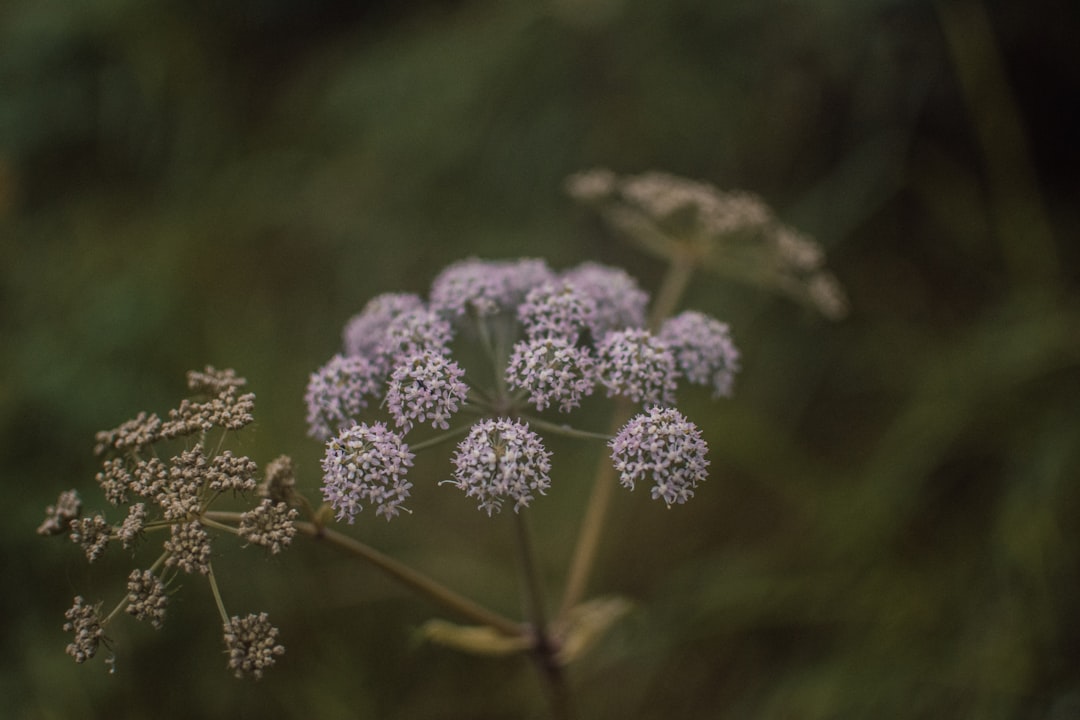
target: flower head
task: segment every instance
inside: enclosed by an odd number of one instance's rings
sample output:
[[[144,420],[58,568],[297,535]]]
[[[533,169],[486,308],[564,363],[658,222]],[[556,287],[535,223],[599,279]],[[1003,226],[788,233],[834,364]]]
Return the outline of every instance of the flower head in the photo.
[[[58,535],[69,532],[71,521],[80,516],[82,503],[76,490],[72,489],[61,493],[55,505],[46,506],[46,518],[38,528],[37,533],[41,535]]]
[[[360,313],[352,317],[346,325],[343,334],[344,347],[347,355],[361,355],[373,360],[382,344],[386,330],[391,321],[402,314],[422,309],[424,304],[419,296],[409,293],[387,293],[377,296],[368,302]]]
[[[324,441],[344,427],[351,425],[362,410],[368,406],[368,396],[376,396],[380,390],[383,373],[378,366],[366,357],[336,355],[325,365],[310,376],[305,397],[309,435]]]
[[[209,536],[205,529],[198,520],[172,525],[170,538],[164,544],[164,548],[168,555],[164,564],[169,567],[176,566],[190,574],[197,572],[203,575],[209,574],[210,570],[209,562],[211,551]]]
[[[453,329],[449,322],[434,312],[426,309],[420,309],[400,314],[389,323],[379,352],[381,361],[387,369],[393,367],[413,356],[428,351],[449,356],[449,344],[453,337]]]
[[[621,484],[633,490],[637,481],[653,479],[652,499],[662,499],[669,506],[683,503],[694,495],[693,491],[707,476],[708,461],[705,457],[707,448],[696,426],[674,408],[655,407],[631,419],[609,443],[614,467],[619,472]]]
[[[251,677],[257,680],[262,678],[264,670],[275,664],[276,658],[284,654],[284,646],[275,643],[280,630],[270,624],[266,612],[258,615],[250,614],[244,618],[234,616],[224,626],[224,638],[229,659],[228,666],[237,678]]]
[[[72,607],[64,613],[68,622],[63,625],[63,629],[74,634],[74,640],[67,645],[66,652],[78,663],[82,663],[95,656],[99,645],[104,639],[103,619],[100,612],[100,605],[88,605],[81,596],[76,596]]]
[[[688,381],[695,384],[713,386],[713,397],[730,396],[735,374],[739,369],[739,353],[731,338],[729,328],[726,324],[702,313],[694,311],[687,311],[665,321],[658,336],[672,348],[681,371]]]
[[[395,368],[388,386],[386,398],[386,405],[396,424],[406,432],[411,429],[413,422],[430,422],[434,428],[449,429],[449,417],[457,411],[466,398],[468,388],[462,379],[465,373],[457,363],[436,352],[427,350],[420,354],[412,356]]]
[[[103,516],[99,514],[89,517],[76,519],[71,521],[71,536],[72,541],[82,546],[90,562],[96,560],[104,551],[110,539],[111,528]]]
[[[529,338],[561,337],[575,343],[580,333],[593,324],[597,312],[596,301],[590,296],[578,290],[572,283],[564,281],[559,283],[549,282],[538,286],[529,291],[524,301],[517,309],[517,315]]]
[[[412,463],[414,455],[398,434],[388,429],[382,422],[373,425],[361,424],[347,428],[327,444],[322,466],[324,474],[323,496],[337,512],[337,520],[347,519],[351,524],[362,507],[361,500],[377,505],[376,513],[389,519],[397,514],[401,504],[408,498],[411,485],[404,477]]]
[[[298,515],[298,510],[289,508],[285,502],[276,502],[266,497],[261,503],[249,511],[242,513],[238,531],[240,538],[248,542],[264,547],[272,554],[278,554],[291,543],[296,531],[294,522]]]
[[[571,283],[581,292],[592,298],[596,309],[591,324],[593,338],[599,341],[608,331],[628,328],[639,328],[645,325],[645,313],[648,302],[648,295],[629,274],[620,269],[591,262],[586,262],[563,273],[562,277]]]
[[[599,378],[607,389],[608,396],[621,395],[646,405],[667,404],[673,402],[678,372],[674,356],[668,346],[645,329],[627,329],[609,332],[597,346]]]
[[[453,460],[455,467],[454,480],[448,481],[465,492],[467,496],[478,500],[478,507],[490,515],[501,510],[502,502],[507,499],[513,500],[515,511],[527,506],[533,499],[533,491],[543,494],[550,485],[550,454],[544,447],[539,436],[529,429],[528,425],[505,418],[483,420],[474,425],[467,437],[459,444]]]
[[[431,308],[443,315],[456,320],[468,315],[486,317],[515,308],[531,288],[554,278],[554,274],[542,260],[526,259],[511,261],[494,261],[472,258],[452,264],[442,271],[432,283],[430,298]]]
[[[163,582],[149,570],[142,571],[135,569],[130,573],[127,586],[128,591],[126,611],[138,620],[148,620],[155,629],[160,629],[163,624],[168,600]]]
[[[596,382],[595,362],[586,348],[577,346],[564,337],[550,337],[521,341],[515,345],[506,370],[507,383],[511,389],[522,388],[530,393],[529,402],[542,411],[550,404],[557,404],[562,412],[567,412],[580,405],[581,398],[592,393]]]

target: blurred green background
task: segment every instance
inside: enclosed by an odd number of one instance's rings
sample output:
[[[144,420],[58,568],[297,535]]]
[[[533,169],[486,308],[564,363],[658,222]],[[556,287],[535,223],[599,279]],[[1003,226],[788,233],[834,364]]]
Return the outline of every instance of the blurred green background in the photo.
[[[558,269],[589,259],[621,265],[654,290],[662,269],[562,194],[564,176],[596,165],[631,173],[657,169],[761,194],[785,220],[818,238],[851,298],[852,315],[833,325],[763,291],[697,276],[685,303],[729,320],[744,357],[735,399],[718,404],[688,395],[681,404],[709,441],[713,476],[689,505],[666,511],[642,492],[620,494],[592,590],[630,596],[636,611],[570,673],[583,718],[1080,718],[1080,350],[1078,124],[1080,12],[1071,0],[1005,1],[560,0],[373,3],[335,1],[6,0],[0,7],[0,452],[10,521],[3,524],[4,592],[0,594],[0,715],[12,718],[544,718],[544,700],[529,664],[467,657],[417,641],[416,629],[435,609],[346,558],[302,542],[278,560],[219,541],[218,571],[230,613],[270,612],[288,652],[262,684],[234,681],[225,670],[217,616],[205,582],[187,580],[161,632],[127,621],[116,627],[117,674],[66,657],[62,615],[76,593],[114,603],[132,561],[116,548],[91,569],[76,546],[33,533],[59,491],[79,486],[95,509],[93,434],[143,410],[164,412],[184,395],[183,372],[209,363],[238,369],[258,396],[257,425],[241,444],[260,463],[289,452],[314,492],[321,449],[303,433],[306,376],[338,349],[342,324],[377,292],[424,291],[441,266],[462,257],[542,256]],[[487,520],[436,481],[449,471],[441,460],[420,468],[415,513],[388,524],[365,518],[351,532],[514,615],[518,605],[507,523]],[[534,518],[549,588],[557,592],[595,459],[581,444],[556,444],[554,487]]]

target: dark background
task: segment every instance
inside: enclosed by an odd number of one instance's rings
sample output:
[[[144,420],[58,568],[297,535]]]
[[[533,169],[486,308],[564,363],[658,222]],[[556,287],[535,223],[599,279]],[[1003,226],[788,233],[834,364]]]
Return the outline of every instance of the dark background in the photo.
[[[13,718],[151,717],[486,718],[544,717],[544,701],[528,663],[468,657],[418,641],[415,629],[435,611],[360,564],[303,542],[277,560],[221,540],[215,563],[231,613],[269,611],[289,650],[263,683],[235,682],[224,669],[219,622],[206,583],[190,578],[174,598],[165,630],[119,622],[115,677],[99,661],[77,667],[64,652],[63,613],[76,593],[115,602],[132,561],[116,548],[91,569],[75,545],[34,535],[45,505],[72,486],[102,507],[94,487],[93,434],[143,410],[163,412],[183,396],[183,372],[210,363],[239,369],[258,397],[257,424],[241,444],[260,463],[290,452],[314,496],[321,448],[306,437],[302,397],[308,374],[337,350],[342,324],[377,292],[424,291],[439,268],[460,257],[542,256],[558,269],[589,259],[622,265],[653,290],[663,269],[563,195],[565,176],[598,165],[630,174],[655,169],[761,194],[785,221],[818,238],[851,299],[851,316],[835,325],[760,290],[698,276],[685,303],[729,321],[744,357],[735,399],[716,404],[688,395],[682,405],[709,441],[713,475],[689,505],[666,511],[642,492],[619,494],[593,590],[632,598],[636,611],[569,672],[583,717],[1066,718],[1080,717],[1080,306],[1077,286],[1079,15],[1075,2],[579,0],[380,3],[9,0],[0,6],[0,455],[5,498],[0,714]],[[417,482],[415,513],[388,524],[366,517],[349,531],[514,615],[518,611],[508,524],[486,520],[436,482],[448,470],[431,462]],[[554,486],[534,518],[550,589],[558,589],[595,458],[579,445],[556,445]]]

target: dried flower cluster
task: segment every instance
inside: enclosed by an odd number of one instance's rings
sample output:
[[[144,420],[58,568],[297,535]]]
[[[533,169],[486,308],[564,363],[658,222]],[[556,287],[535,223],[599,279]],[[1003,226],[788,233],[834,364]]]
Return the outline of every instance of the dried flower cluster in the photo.
[[[648,251],[666,258],[689,253],[701,258],[704,264],[718,274],[773,290],[808,304],[829,319],[841,319],[847,312],[847,301],[837,279],[825,266],[824,252],[816,242],[779,221],[761,198],[751,193],[720,190],[708,184],[659,172],[620,176],[603,168],[576,174],[567,181],[567,192],[578,201],[598,207],[606,220]]]
[[[189,396],[164,418],[143,412],[114,429],[97,433],[95,452],[102,460],[102,467],[95,477],[107,504],[127,508],[121,521],[111,524],[103,512],[82,516],[83,502],[74,489],[61,494],[56,504],[48,507],[39,534],[68,536],[82,548],[91,563],[99,558],[113,541],[133,551],[157,538],[157,559],[149,569],[133,569],[128,577],[126,591],[116,611],[102,616],[99,603],[92,605],[77,596],[64,628],[75,636],[67,651],[80,663],[94,656],[110,621],[121,609],[158,629],[164,622],[168,600],[166,588],[179,572],[212,578],[212,531],[225,526],[210,518],[212,505],[219,497],[245,496],[257,490],[258,465],[249,458],[220,448],[228,435],[253,422],[254,394],[240,392],[247,382],[233,371],[210,368],[188,373]],[[297,511],[289,506],[295,481],[290,460],[283,456],[268,466],[262,494],[268,497],[249,511],[241,514],[233,531],[247,542],[277,553],[290,544],[296,530]]]

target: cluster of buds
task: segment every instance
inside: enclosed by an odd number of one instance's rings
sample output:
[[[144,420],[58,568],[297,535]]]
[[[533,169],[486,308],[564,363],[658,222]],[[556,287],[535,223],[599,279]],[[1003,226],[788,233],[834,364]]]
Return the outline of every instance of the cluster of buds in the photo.
[[[549,490],[551,462],[541,432],[575,432],[562,417],[579,408],[585,398],[600,390],[642,409],[610,443],[613,461],[626,488],[646,479],[653,483],[652,497],[671,505],[685,503],[707,474],[706,448],[696,427],[673,407],[679,381],[708,387],[714,396],[729,396],[740,359],[727,325],[700,312],[687,312],[665,320],[654,331],[646,327],[647,295],[625,271],[591,262],[559,273],[537,258],[511,261],[471,259],[450,265],[435,278],[427,295],[388,294],[375,297],[345,326],[343,349],[311,376],[306,395],[310,435],[325,442],[323,495],[340,519],[352,523],[365,504],[389,519],[404,509],[413,486],[406,478],[415,454],[410,444],[417,428],[428,426],[417,446],[430,447],[458,432],[467,432],[451,457],[452,478],[444,481],[467,493],[488,516],[499,512],[506,500],[518,511]],[[473,360],[469,368],[455,358],[459,355]],[[554,412],[559,423],[544,419]]]
[[[249,458],[221,449],[226,436],[253,422],[254,394],[241,392],[246,381],[231,370],[207,369],[188,373],[189,396],[164,417],[143,412],[114,429],[97,433],[95,453],[103,463],[95,478],[107,503],[122,511],[123,519],[111,523],[103,512],[84,514],[82,500],[74,489],[61,494],[56,504],[48,507],[39,535],[66,535],[83,549],[89,562],[94,562],[115,542],[130,550],[156,545],[159,554],[149,567],[133,569],[123,596],[113,612],[103,616],[100,603],[89,605],[80,595],[68,611],[64,628],[75,635],[66,651],[79,663],[95,657],[100,644],[107,643],[106,628],[120,610],[159,629],[165,620],[170,588],[182,574],[208,577],[213,584],[211,535],[225,530],[239,536],[246,545],[260,546],[273,555],[290,545],[296,532],[297,509],[291,507],[292,470],[289,458],[280,458],[268,466],[265,481],[259,485],[257,464]],[[225,620],[226,636],[234,672],[259,677],[281,649],[272,643],[256,662],[235,662],[238,622]],[[255,494],[258,504],[238,516],[234,527],[215,519],[212,506],[222,496],[243,498]],[[260,631],[271,641],[278,633],[263,619],[246,627],[245,644],[259,644],[249,637]]]

